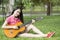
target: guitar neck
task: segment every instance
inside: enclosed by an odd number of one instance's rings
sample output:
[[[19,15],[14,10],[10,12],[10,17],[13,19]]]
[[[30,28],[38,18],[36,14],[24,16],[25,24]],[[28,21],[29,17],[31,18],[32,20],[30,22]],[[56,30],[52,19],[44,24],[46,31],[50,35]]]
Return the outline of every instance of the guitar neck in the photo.
[[[32,20],[28,22],[21,25],[20,26],[20,27],[24,26],[28,24],[31,24],[32,22]]]
[[[20,27],[24,26],[28,24],[31,24],[32,22],[32,20],[30,20],[30,21],[21,25],[20,26]],[[32,19],[36,21],[44,19],[42,18],[44,17],[40,17],[38,18]]]

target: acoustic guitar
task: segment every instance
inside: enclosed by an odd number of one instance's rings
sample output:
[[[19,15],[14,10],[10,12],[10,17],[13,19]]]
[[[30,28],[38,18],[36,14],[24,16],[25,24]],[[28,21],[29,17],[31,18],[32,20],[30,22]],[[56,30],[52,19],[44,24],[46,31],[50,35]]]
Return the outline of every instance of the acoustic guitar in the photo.
[[[4,29],[4,33],[7,37],[12,38],[16,37],[18,34],[24,32],[26,29],[25,25],[33,23],[32,22],[32,20],[27,23],[23,24],[21,23],[23,22],[17,22],[16,24],[12,25],[7,25],[10,26],[17,26],[19,28],[17,29],[6,28]],[[33,20],[37,21],[42,19],[44,18],[40,17]]]

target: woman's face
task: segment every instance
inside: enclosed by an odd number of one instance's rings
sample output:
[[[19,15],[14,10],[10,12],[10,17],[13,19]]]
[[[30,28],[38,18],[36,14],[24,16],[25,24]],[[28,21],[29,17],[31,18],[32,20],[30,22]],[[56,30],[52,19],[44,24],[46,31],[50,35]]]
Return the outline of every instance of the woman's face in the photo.
[[[20,15],[20,9],[18,9],[14,11],[13,15],[17,17],[18,16]]]

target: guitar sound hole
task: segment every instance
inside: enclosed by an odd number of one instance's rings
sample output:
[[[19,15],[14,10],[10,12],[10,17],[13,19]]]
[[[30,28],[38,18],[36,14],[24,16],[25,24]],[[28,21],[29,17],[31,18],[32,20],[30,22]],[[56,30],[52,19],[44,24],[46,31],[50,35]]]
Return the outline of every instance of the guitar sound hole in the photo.
[[[9,30],[11,34],[13,33],[12,30]]]
[[[12,33],[14,32],[9,32]]]

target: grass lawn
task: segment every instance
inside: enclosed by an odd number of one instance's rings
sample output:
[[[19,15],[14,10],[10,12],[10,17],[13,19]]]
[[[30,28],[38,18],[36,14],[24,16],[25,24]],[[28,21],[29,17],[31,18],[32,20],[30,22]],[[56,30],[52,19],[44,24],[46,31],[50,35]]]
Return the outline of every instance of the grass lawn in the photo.
[[[0,20],[0,40],[60,40],[60,16],[44,16],[44,19],[40,21],[35,22],[34,25],[38,27],[37,28],[41,30],[43,33],[47,33],[53,31],[55,32],[54,36],[50,38],[27,38],[21,37],[13,38],[9,38],[4,35],[3,30],[1,27],[1,26],[3,22],[2,21],[2,17]],[[32,31],[29,32],[34,33]],[[27,20],[27,19],[26,18],[26,20]],[[29,20],[30,20],[30,19],[29,18]]]

